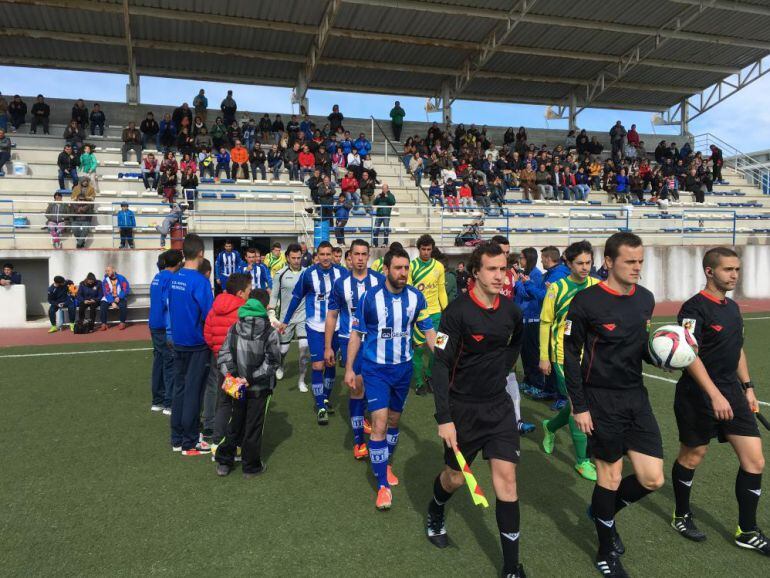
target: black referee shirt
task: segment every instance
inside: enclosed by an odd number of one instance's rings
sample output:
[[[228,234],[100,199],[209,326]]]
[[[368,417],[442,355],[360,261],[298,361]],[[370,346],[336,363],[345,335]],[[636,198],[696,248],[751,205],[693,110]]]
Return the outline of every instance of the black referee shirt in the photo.
[[[517,360],[521,345],[523,331],[522,312],[512,300],[496,298],[492,308],[488,308],[476,299],[474,293],[470,291],[452,302],[442,314],[434,352],[433,386],[436,409],[436,419],[439,424],[452,422],[449,404],[449,395],[471,400],[491,399],[505,391],[508,375]]]
[[[738,382],[737,369],[743,344],[743,320],[738,305],[732,300],[728,298],[721,300],[702,290],[683,304],[677,318],[679,324],[689,329],[699,346],[699,355],[712,381],[718,386],[731,386]],[[691,385],[696,383],[685,369],[679,381],[683,385]]]
[[[567,389],[573,405],[574,414],[588,410],[583,388],[597,388],[617,390],[643,387],[642,360],[650,361],[647,345],[650,322],[655,304],[654,297],[650,291],[638,285],[634,286],[628,295],[619,294],[603,282],[577,293],[571,302],[565,323],[564,344],[564,369]]]

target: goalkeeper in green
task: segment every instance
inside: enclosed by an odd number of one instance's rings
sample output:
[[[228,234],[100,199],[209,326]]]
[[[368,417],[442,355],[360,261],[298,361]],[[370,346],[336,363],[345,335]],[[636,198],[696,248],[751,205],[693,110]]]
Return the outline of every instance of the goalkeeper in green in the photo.
[[[565,332],[568,336],[571,330],[570,323],[566,319],[571,301],[578,292],[600,281],[590,276],[592,264],[592,245],[586,240],[571,244],[565,251],[563,257],[570,270],[570,275],[549,285],[544,301],[540,317],[540,369],[545,376],[554,373],[558,390],[568,400],[564,373],[563,346]],[[596,468],[587,457],[587,437],[577,426],[571,414],[571,407],[569,400],[554,418],[544,420],[542,424],[544,433],[543,448],[546,454],[553,454],[557,431],[568,424],[572,438],[576,458],[575,469],[582,477],[590,481],[596,481]]]

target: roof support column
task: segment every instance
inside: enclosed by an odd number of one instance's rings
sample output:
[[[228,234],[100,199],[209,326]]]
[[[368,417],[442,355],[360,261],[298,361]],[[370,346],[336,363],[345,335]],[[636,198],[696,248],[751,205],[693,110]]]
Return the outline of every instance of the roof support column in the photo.
[[[689,107],[688,103],[687,98],[681,99],[680,112],[680,136],[688,136],[689,132]]]
[[[451,108],[451,103],[452,101],[450,93],[450,87],[448,82],[443,82],[441,91],[442,111],[442,121],[444,127],[451,125],[452,121]]]
[[[292,92],[291,100],[292,104],[298,104],[300,108],[300,114],[304,115],[306,114],[310,114],[309,107],[309,100],[307,97],[308,84],[306,75],[304,70],[300,70],[298,76],[296,85]]]
[[[576,94],[574,90],[572,90],[569,95],[568,118],[568,123],[569,125],[568,130],[576,130],[577,128],[576,120],[578,112],[577,107],[577,101]]]
[[[123,17],[125,41],[126,45],[129,83],[126,86],[126,100],[129,105],[138,105],[139,101],[139,77],[136,71],[136,64],[133,52],[133,48],[130,27],[130,20],[128,0],[123,0]]]

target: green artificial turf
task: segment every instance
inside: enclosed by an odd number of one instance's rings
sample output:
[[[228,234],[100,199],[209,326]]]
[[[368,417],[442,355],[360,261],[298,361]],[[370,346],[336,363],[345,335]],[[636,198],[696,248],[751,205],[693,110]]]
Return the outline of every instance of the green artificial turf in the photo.
[[[422,528],[434,476],[442,466],[442,451],[436,430],[432,397],[409,396],[393,470],[402,481],[393,491],[393,510],[382,514],[374,509],[374,483],[368,463],[353,460],[346,399],[338,382],[336,401],[339,410],[325,429],[315,425],[311,394],[298,393],[293,353],[269,411],[264,452],[268,468],[266,475],[246,482],[238,469],[225,479],[216,478],[210,457],[184,458],[170,451],[167,417],[149,411],[149,343],[1,349],[3,462],[0,486],[3,503],[0,529],[3,576],[97,576],[161,574],[183,576],[498,576],[501,560],[492,498],[489,509],[476,508],[464,488],[449,502],[447,523],[453,546],[440,552],[427,542]],[[647,382],[664,438],[667,482],[663,489],[618,515],[618,526],[628,549],[623,561],[631,576],[770,576],[770,562],[731,543],[738,513],[732,490],[738,462],[727,445],[714,444],[693,486],[694,513],[708,540],[701,545],[685,541],[669,527],[673,498],[668,476],[678,445],[672,406],[674,387],[671,383],[648,378]],[[559,432],[555,454],[546,458],[541,449],[540,421],[553,415],[546,404],[524,400],[524,417],[538,424],[538,431],[523,439],[518,479],[522,510],[521,556],[529,577],[593,576],[594,528],[584,513],[594,485],[574,474],[569,431]],[[770,400],[769,320],[746,321],[747,354],[760,399]],[[2,356],[78,350],[137,349],[133,351],[10,358]],[[473,469],[490,499],[492,490],[487,466],[479,459]],[[765,497],[760,503],[759,523],[770,531],[770,505]],[[646,372],[668,378],[677,377],[647,367]]]

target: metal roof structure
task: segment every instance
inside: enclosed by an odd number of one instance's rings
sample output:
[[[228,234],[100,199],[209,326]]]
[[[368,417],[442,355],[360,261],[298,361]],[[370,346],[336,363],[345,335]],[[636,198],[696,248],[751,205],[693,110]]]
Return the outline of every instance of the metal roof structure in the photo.
[[[294,87],[297,99],[303,99],[308,88],[442,98],[447,105],[456,99],[555,105],[561,113],[569,107],[576,113],[587,107],[668,111],[672,117],[685,104],[691,118],[768,72],[764,60],[770,53],[770,0],[477,0],[159,0],[0,0],[0,64],[124,73],[136,84],[137,75],[144,75]]]

